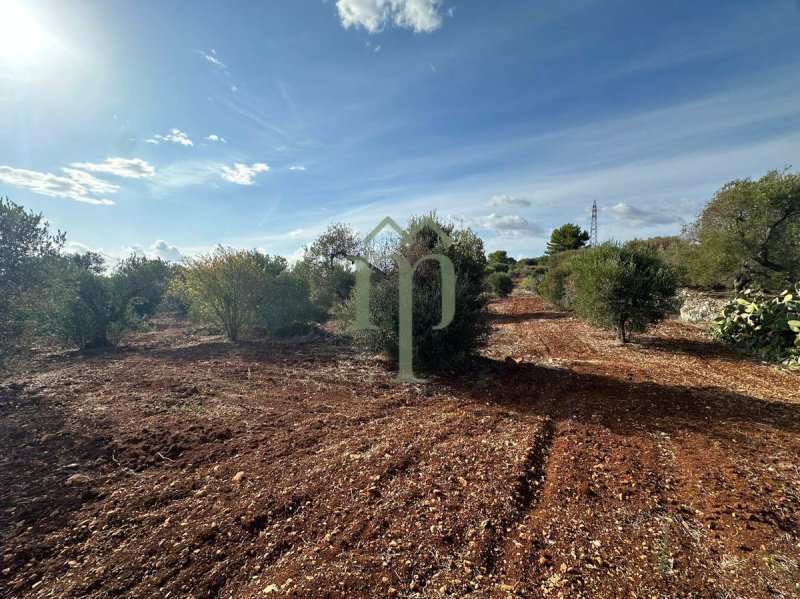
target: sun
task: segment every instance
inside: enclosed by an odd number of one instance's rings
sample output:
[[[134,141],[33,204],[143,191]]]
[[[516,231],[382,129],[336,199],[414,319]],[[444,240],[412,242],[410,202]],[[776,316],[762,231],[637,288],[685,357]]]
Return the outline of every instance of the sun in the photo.
[[[23,7],[21,3],[16,0],[0,0],[0,60],[33,58],[44,49],[46,37],[32,16]]]

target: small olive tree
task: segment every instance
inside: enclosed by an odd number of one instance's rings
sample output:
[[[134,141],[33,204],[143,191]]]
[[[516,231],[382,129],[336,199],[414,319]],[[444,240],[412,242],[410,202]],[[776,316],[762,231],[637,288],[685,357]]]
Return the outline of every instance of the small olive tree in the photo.
[[[631,331],[644,331],[649,325],[657,323],[674,310],[676,286],[674,273],[651,249],[634,249],[609,242],[580,252],[570,262],[569,280],[573,291],[572,307],[581,318],[599,326],[615,330],[620,341],[627,342]]]
[[[426,255],[441,254],[452,260],[456,277],[454,319],[444,329],[434,329],[441,318],[442,302],[442,280],[439,263],[433,260],[421,263],[415,271],[413,279],[413,347],[414,363],[423,369],[438,370],[455,366],[462,362],[476,349],[486,343],[490,329],[487,306],[488,298],[484,292],[486,261],[482,240],[470,229],[456,229],[454,225],[437,220],[435,213],[423,218],[435,219],[438,227],[452,239],[452,245],[445,244],[436,231],[429,225],[422,226],[423,217],[411,217],[407,230],[419,230],[413,243],[402,243],[398,241],[386,249],[385,255],[397,252],[413,264]],[[385,353],[394,359],[398,359],[399,339],[398,331],[399,319],[400,270],[393,260],[384,260],[372,269],[370,296],[370,322],[376,326],[376,330],[357,330],[353,335],[370,350]],[[344,325],[348,326],[355,320],[355,302],[352,296],[340,312]]]
[[[487,278],[487,283],[495,294],[501,297],[507,296],[512,292],[514,285],[512,278],[506,272],[492,272]]]
[[[32,301],[31,305],[38,331],[67,345],[82,349],[92,349],[117,345],[125,331],[138,328],[143,325],[143,319],[136,309],[144,300],[121,284],[121,275],[102,275],[103,259],[85,259],[89,254],[79,255],[51,256],[42,259],[42,269],[47,273],[48,283]]]
[[[296,267],[296,271],[308,281],[313,299],[317,306],[323,310],[327,310],[347,300],[355,284],[355,276],[349,256],[362,255],[364,251],[362,241],[349,225],[342,223],[333,223],[305,249],[303,258]]]

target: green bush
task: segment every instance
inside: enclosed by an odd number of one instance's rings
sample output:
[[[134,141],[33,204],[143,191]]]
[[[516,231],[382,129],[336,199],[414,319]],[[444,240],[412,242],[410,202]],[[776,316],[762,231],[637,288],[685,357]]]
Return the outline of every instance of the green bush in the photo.
[[[644,251],[653,250],[667,265],[673,271],[678,287],[703,287],[703,280],[694,273],[698,264],[697,259],[698,247],[689,240],[678,236],[664,236],[644,239],[636,239],[626,242],[625,247],[633,250]]]
[[[540,283],[548,271],[547,267],[539,265],[531,267],[530,275],[528,275],[524,280],[522,284],[523,288],[533,292],[537,292]]]
[[[794,292],[785,291],[777,297],[766,299],[764,295],[748,289],[723,308],[722,315],[715,319],[716,324],[711,328],[712,337],[734,345],[740,350],[757,356],[767,361],[796,366],[800,365],[800,282],[794,286]]]
[[[505,297],[511,293],[514,287],[513,281],[508,274],[501,272],[494,272],[487,277],[487,283],[495,294],[501,297]]]
[[[456,276],[455,302],[456,308],[453,321],[444,329],[434,330],[441,317],[441,277],[438,263],[434,261],[423,262],[416,270],[413,281],[413,351],[415,368],[434,370],[440,370],[458,365],[475,349],[486,343],[490,329],[487,307],[488,299],[484,292],[486,261],[482,240],[469,229],[455,230],[454,226],[437,221],[437,225],[455,242],[447,248],[431,226],[423,226],[412,244],[395,243],[387,250],[401,254],[412,263],[425,255],[433,253],[445,255],[453,262]],[[377,330],[357,330],[352,333],[357,341],[370,351],[387,354],[392,360],[398,357],[399,287],[399,270],[394,261],[382,261],[379,266],[373,269],[370,293],[370,320]],[[351,298],[341,309],[340,316],[343,325],[348,326],[355,320],[355,298]],[[409,224],[409,230],[420,223],[422,217],[413,217]]]
[[[571,262],[581,250],[574,250],[559,253],[549,257],[546,262],[546,266],[538,266],[538,280],[535,290],[552,304],[563,309],[570,309],[572,304],[572,295],[569,280],[571,272]]]
[[[486,270],[487,274],[490,275],[496,272],[503,273],[507,273],[511,266],[507,263],[494,262],[487,265]]]
[[[622,343],[628,340],[631,331],[644,331],[650,325],[656,323],[675,310],[675,299],[676,285],[674,275],[671,270],[652,249],[631,249],[612,243],[606,243],[583,251],[571,260],[568,281],[572,294],[572,307],[581,318],[599,326],[615,330]]]
[[[31,329],[32,309],[35,300],[41,300],[42,290],[47,287],[50,279],[42,268],[43,260],[48,257],[57,256],[65,241],[65,236],[62,232],[51,233],[49,225],[42,215],[27,211],[21,206],[5,198],[0,197],[0,371],[9,365],[10,359],[16,352],[21,336]]]
[[[156,308],[161,302],[168,288],[173,269],[168,263],[160,259],[151,259],[134,255],[122,260],[115,268],[111,279],[113,286],[114,294],[131,299],[138,298],[135,310],[139,316],[150,316],[155,312]]]
[[[265,334],[288,334],[316,316],[310,297],[309,283],[299,273],[289,271],[285,258],[268,256],[255,251],[234,250],[229,248],[219,248],[215,253],[186,260],[183,268],[179,269],[171,284],[170,293],[179,302],[187,306],[190,317],[195,321],[221,328],[230,341],[237,341],[242,333]]]
[[[52,260],[48,267],[54,281],[37,304],[39,331],[64,343],[82,349],[100,348],[116,345],[125,331],[139,328],[144,323],[136,310],[141,301],[138,297],[130,297],[117,293],[114,279],[100,275],[92,270],[77,266],[67,258],[60,257]]]
[[[524,263],[520,261],[510,266],[508,270],[508,274],[514,279],[522,279],[530,276],[534,273],[535,267],[529,264]]]
[[[355,284],[355,276],[349,256],[364,255],[363,243],[349,225],[342,223],[333,223],[311,244],[305,249],[303,259],[297,264],[295,271],[307,280],[309,285],[312,299],[317,307],[325,312],[337,306],[348,299]]]

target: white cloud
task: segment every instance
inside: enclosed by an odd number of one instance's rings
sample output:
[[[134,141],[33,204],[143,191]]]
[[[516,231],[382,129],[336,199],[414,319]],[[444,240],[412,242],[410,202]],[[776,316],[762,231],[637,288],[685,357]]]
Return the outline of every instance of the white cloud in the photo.
[[[110,157],[101,163],[73,163],[69,166],[93,172],[98,172],[111,174],[119,177],[130,178],[140,178],[153,176],[156,173],[154,167],[144,160],[136,158],[130,159],[115,157]]]
[[[526,207],[531,206],[532,202],[526,199],[513,197],[506,195],[496,195],[485,205],[488,207],[515,206]]]
[[[90,174],[83,171],[65,167],[60,169],[65,173],[75,182],[85,187],[92,194],[100,194],[115,193],[120,189],[118,185],[97,178]]]
[[[151,245],[147,253],[148,257],[159,258],[166,261],[173,262],[181,261],[182,255],[178,247],[169,244],[163,240],[158,240],[153,244]]]
[[[412,29],[416,32],[431,32],[441,28],[442,18],[439,12],[441,0],[337,0],[336,6],[343,28],[362,27],[370,33],[379,33],[388,25]]]
[[[543,234],[543,229],[537,224],[529,221],[524,217],[517,215],[498,215],[493,213],[488,215],[489,216],[463,219],[463,223],[480,229],[492,231],[508,236],[515,236],[524,234],[539,235]]]
[[[127,255],[131,253],[153,259],[159,258],[169,262],[178,262],[182,259],[183,255],[178,247],[170,244],[164,240],[157,240],[147,248],[140,244],[134,244],[123,248],[123,255]]]
[[[108,199],[89,197],[100,193],[112,193],[116,191],[117,187],[90,176],[91,175],[70,169],[64,169],[69,172],[67,177],[58,175],[23,169],[18,169],[6,166],[0,166],[0,180],[17,187],[28,189],[34,193],[51,197],[62,198],[80,202],[98,205],[111,205],[115,203]]]
[[[61,253],[66,255],[71,254],[83,254],[90,251],[96,251],[91,248],[85,244],[77,241],[71,240],[67,240],[64,245],[61,249]]]
[[[290,172],[291,171],[306,171],[307,167],[303,165],[296,165],[294,166],[289,167]]]
[[[235,163],[233,167],[223,166],[221,175],[223,179],[236,184],[243,185],[249,185],[253,184],[255,175],[259,173],[268,171],[271,168],[265,163],[255,163],[249,166],[241,163]]]
[[[601,214],[608,215],[615,220],[623,224],[636,227],[646,227],[680,223],[685,221],[678,215],[687,208],[687,201],[683,201],[676,205],[664,207],[652,205],[644,209],[621,202],[614,205],[601,208]]]
[[[145,140],[147,143],[158,144],[162,141],[176,143],[188,147],[195,145],[185,132],[183,132],[176,128],[172,128],[168,134],[164,135],[158,134],[149,139]]]
[[[213,133],[205,137],[205,140],[212,142],[219,143],[227,144],[227,143],[226,139],[216,134]]]

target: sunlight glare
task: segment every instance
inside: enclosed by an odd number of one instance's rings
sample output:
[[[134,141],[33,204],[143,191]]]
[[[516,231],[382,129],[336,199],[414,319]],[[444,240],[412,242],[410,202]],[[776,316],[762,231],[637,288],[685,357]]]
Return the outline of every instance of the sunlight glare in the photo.
[[[45,47],[45,36],[31,15],[15,0],[0,0],[0,60],[9,60],[33,58]]]

